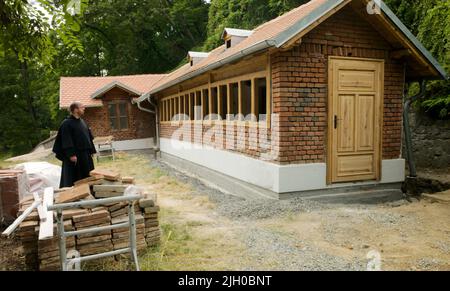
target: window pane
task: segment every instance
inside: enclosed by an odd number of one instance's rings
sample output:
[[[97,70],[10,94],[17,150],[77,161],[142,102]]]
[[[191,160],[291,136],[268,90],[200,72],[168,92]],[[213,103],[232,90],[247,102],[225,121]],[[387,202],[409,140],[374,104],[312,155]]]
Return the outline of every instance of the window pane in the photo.
[[[195,110],[195,93],[191,93],[189,99],[190,97],[190,120],[194,120]]]
[[[118,129],[117,124],[117,119],[115,118],[110,118],[110,126],[112,130],[116,130]]]
[[[203,90],[203,103],[202,101],[203,107],[203,118],[204,118],[209,115],[209,91],[210,90],[207,89]]]
[[[221,116],[222,120],[226,120],[226,117],[228,113],[228,101],[227,103],[228,97],[228,92],[226,84],[225,86],[220,86],[220,90],[221,102],[220,107],[221,105]]]
[[[256,85],[255,83],[256,88],[255,93],[256,91],[256,96],[255,101],[257,102],[256,105],[257,112],[256,113],[257,120],[266,120],[265,114],[266,116],[267,112],[267,89],[266,78],[262,78],[260,79],[256,79]]]
[[[127,108],[127,104],[125,103],[120,103],[119,106],[119,113],[121,117],[128,116]]]
[[[218,88],[216,87],[212,88],[211,89],[211,111],[212,119],[217,119],[218,109],[218,101],[217,103],[218,95]]]
[[[121,117],[120,120],[120,128],[121,130],[126,129],[128,129],[128,118],[126,117]]]
[[[201,120],[202,118],[201,116],[203,112],[202,109],[202,103],[201,92],[199,91],[197,91],[195,96],[196,100],[195,107],[196,105],[195,114],[195,120]]]
[[[112,118],[116,117],[116,104],[109,104],[108,106],[109,116]]]
[[[239,87],[238,83],[232,83],[234,84],[230,84],[231,104],[230,103],[231,111],[228,113],[234,116],[232,117],[235,118],[238,113],[238,96]]]
[[[247,120],[248,115],[251,114],[251,83],[253,83],[249,80],[247,81],[242,81],[241,84],[242,104],[241,103],[242,108],[242,112],[241,112],[246,120]]]

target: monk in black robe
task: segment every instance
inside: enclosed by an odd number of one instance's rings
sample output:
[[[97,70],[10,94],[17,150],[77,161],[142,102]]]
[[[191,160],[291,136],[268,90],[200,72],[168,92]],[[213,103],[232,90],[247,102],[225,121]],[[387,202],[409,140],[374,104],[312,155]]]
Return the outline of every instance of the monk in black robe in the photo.
[[[60,186],[62,188],[74,186],[74,183],[90,176],[90,172],[94,169],[94,163],[92,157],[96,152],[91,131],[85,122],[81,117],[84,115],[85,108],[80,102],[75,102],[70,107],[71,116],[64,120],[58,132],[53,150],[57,158],[62,161],[62,170]]]

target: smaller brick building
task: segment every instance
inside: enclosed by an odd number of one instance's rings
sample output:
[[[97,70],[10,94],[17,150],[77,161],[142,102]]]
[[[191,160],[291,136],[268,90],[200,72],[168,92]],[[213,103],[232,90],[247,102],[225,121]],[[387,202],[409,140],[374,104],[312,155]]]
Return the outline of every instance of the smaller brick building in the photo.
[[[73,101],[78,101],[84,104],[87,108],[84,118],[91,129],[95,137],[102,137],[113,136],[116,149],[121,150],[150,148],[154,146],[154,140],[156,129],[155,115],[148,111],[153,111],[150,105],[139,109],[137,105],[132,103],[132,100],[139,97],[146,92],[151,89],[154,84],[161,79],[165,75],[136,75],[132,76],[102,77],[62,77],[60,84],[60,108],[67,109]]]

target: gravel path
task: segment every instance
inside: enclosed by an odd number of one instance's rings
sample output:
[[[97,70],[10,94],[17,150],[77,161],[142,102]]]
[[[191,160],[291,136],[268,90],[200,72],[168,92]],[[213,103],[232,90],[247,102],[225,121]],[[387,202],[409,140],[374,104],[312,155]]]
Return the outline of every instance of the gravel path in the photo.
[[[287,200],[248,200],[235,196],[223,193],[216,189],[210,188],[197,179],[189,177],[182,173],[175,170],[164,163],[157,161],[153,161],[153,166],[158,167],[170,176],[178,180],[191,185],[197,190],[193,195],[207,195],[212,202],[216,204],[217,208],[216,210],[219,214],[231,219],[240,221],[247,220],[254,220],[277,217],[304,212],[309,212],[326,209],[328,206],[324,204],[299,198]]]

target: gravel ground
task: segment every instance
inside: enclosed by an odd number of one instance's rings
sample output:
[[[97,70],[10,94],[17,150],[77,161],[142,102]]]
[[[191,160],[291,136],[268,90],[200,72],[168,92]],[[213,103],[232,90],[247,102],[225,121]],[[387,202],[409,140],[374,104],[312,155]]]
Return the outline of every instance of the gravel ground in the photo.
[[[328,206],[324,204],[299,198],[287,200],[248,200],[235,196],[223,193],[218,190],[210,188],[197,179],[189,177],[175,170],[164,163],[154,160],[153,165],[158,167],[170,176],[175,178],[180,181],[190,184],[197,190],[193,195],[207,195],[212,202],[216,204],[217,208],[216,210],[219,214],[231,219],[240,221],[247,220],[254,220],[278,217],[304,212],[308,212],[326,209]]]
[[[269,261],[275,262],[272,270],[279,271],[294,271],[298,270],[309,271],[326,271],[347,270],[352,271],[365,270],[365,266],[366,262],[355,258],[351,261],[347,261],[341,258],[327,254],[304,241],[295,240],[270,231],[259,228],[249,228],[242,232],[243,240],[246,244],[250,253],[256,260],[260,260],[261,263]],[[246,269],[252,270],[250,267]]]

